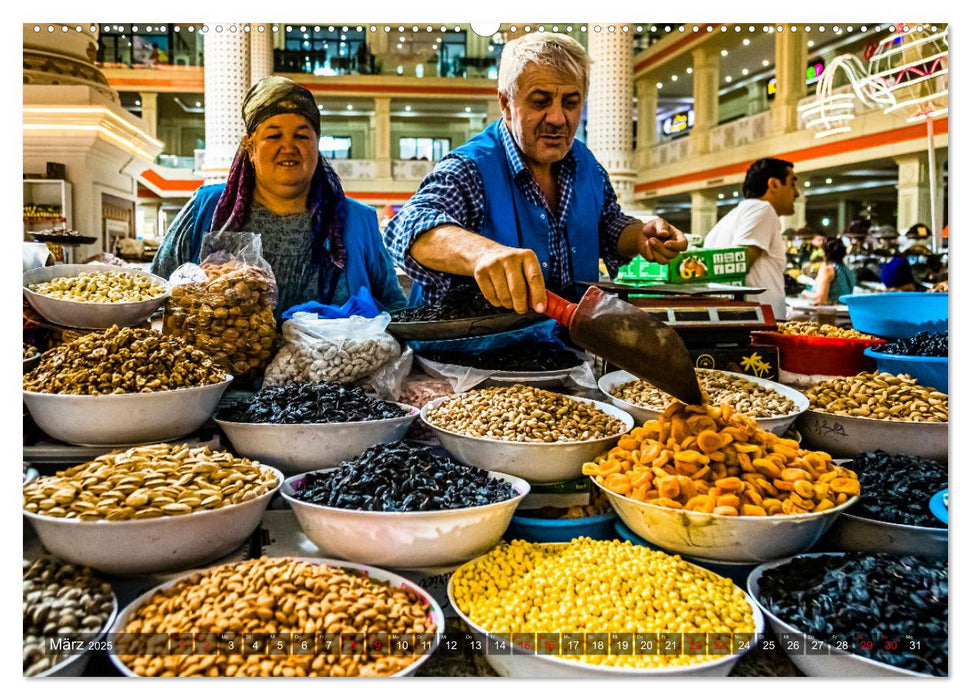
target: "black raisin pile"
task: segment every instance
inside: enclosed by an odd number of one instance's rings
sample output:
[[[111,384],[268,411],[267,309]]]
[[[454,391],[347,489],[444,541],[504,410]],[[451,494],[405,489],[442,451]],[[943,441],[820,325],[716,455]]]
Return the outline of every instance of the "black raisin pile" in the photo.
[[[440,299],[432,303],[418,307],[410,307],[391,312],[392,322],[401,323],[453,320],[495,315],[505,313],[513,313],[513,310],[492,306],[475,286],[462,285],[450,290]]]
[[[560,345],[552,343],[523,343],[514,346],[471,353],[428,351],[421,353],[426,358],[434,362],[488,370],[503,371],[544,372],[571,369],[582,364],[583,360],[574,353]]]
[[[930,357],[948,357],[948,334],[923,331],[910,338],[896,340],[875,348],[875,351],[883,354]]]
[[[858,454],[847,467],[857,473],[861,486],[860,499],[847,513],[894,524],[941,528],[946,526],[931,513],[928,503],[932,496],[948,487],[948,475],[946,466],[932,460],[904,455],[892,455],[879,450],[873,452]]]
[[[223,420],[244,423],[301,424],[337,423],[380,420],[407,416],[408,412],[396,404],[367,395],[359,388],[344,385],[334,382],[315,383],[293,383],[263,388],[247,402],[238,403],[221,411],[218,417]]]

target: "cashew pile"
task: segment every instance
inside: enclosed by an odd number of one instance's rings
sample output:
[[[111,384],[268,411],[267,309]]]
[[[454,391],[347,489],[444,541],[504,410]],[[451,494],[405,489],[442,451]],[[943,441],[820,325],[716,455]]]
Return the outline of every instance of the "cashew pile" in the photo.
[[[798,408],[792,400],[773,389],[749,380],[716,370],[696,370],[703,394],[707,396],[707,402],[716,405],[724,403],[730,404],[739,412],[754,418],[765,418],[783,416],[796,412]],[[644,380],[635,380],[621,385],[613,389],[612,395],[636,406],[662,412],[675,398]]]
[[[847,416],[909,422],[948,422],[948,395],[933,388],[918,385],[916,379],[906,374],[896,375],[884,372],[864,373],[849,377],[839,377],[813,385],[805,392],[810,401],[810,409]]]
[[[97,304],[130,303],[148,301],[166,294],[166,287],[145,276],[123,272],[99,272],[85,272],[73,277],[57,277],[49,282],[30,285],[31,291],[49,297],[67,301]]]
[[[112,452],[51,476],[41,477],[23,487],[23,510],[40,515],[88,521],[143,519],[182,515],[239,504],[262,496],[279,485],[276,474],[258,462],[236,457],[226,452],[214,451],[208,446],[192,448],[161,443]]]
[[[801,335],[822,337],[845,338],[871,339],[875,337],[852,329],[842,328],[828,324],[821,324],[815,321],[790,321],[778,323],[778,332],[785,335]]]
[[[113,326],[102,332],[90,333],[50,350],[43,355],[38,366],[23,377],[23,390],[42,393],[96,395],[164,391],[212,384],[225,380],[226,376],[207,354],[191,346],[182,339],[166,336],[155,330]]]
[[[166,333],[183,338],[192,345],[210,354],[223,369],[238,378],[248,378],[258,375],[270,360],[276,333],[276,326],[273,314],[276,298],[276,284],[268,273],[259,267],[232,262],[217,265],[204,263],[199,267],[208,277],[208,281],[175,285],[166,308],[164,327]]]
[[[400,348],[392,336],[387,335],[359,340],[351,338],[340,339],[335,342],[320,340],[313,343],[287,343],[273,359],[264,376],[264,385],[276,385],[294,381],[303,382],[313,382],[334,381],[346,384],[368,376],[389,360],[400,354]]]
[[[449,397],[426,415],[428,422],[437,427],[469,436],[517,442],[573,442],[599,439],[619,434],[625,429],[622,421],[588,404],[564,395],[520,384],[509,386],[485,388]]]
[[[422,635],[430,642],[437,630],[417,592],[370,579],[369,575],[296,559],[264,558],[219,566],[197,573],[156,594],[134,611],[118,638],[119,659],[138,676],[390,676],[419,660],[422,650],[412,637],[410,654],[389,647],[389,635]],[[283,652],[271,653],[276,647],[271,636],[264,651],[242,650],[245,635],[281,635]],[[166,645],[172,635],[185,634],[191,647],[187,653],[167,653]],[[348,646],[352,640],[358,642],[352,652]]]
[[[48,556],[32,561],[23,560],[23,676],[35,676],[59,663],[69,656],[71,652],[55,652],[48,649],[48,638],[53,637],[71,637],[76,639],[81,635],[98,634],[107,622],[114,607],[114,599],[110,585],[97,579],[89,568],[62,563]]]

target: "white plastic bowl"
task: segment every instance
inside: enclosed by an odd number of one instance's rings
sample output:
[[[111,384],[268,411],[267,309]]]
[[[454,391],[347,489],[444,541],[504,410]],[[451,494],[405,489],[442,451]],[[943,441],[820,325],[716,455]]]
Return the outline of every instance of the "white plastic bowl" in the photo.
[[[213,561],[237,549],[257,527],[270,500],[283,484],[283,475],[278,469],[261,465],[276,477],[278,485],[261,496],[239,504],[181,515],[135,520],[107,521],[86,521],[41,515],[24,510],[23,514],[33,526],[43,546],[50,552],[62,560],[118,576],[139,575],[176,570]]]
[[[532,677],[577,678],[594,677],[663,678],[692,676],[697,677],[726,677],[743,654],[727,654],[722,658],[685,666],[675,666],[653,669],[624,668],[585,663],[549,655],[516,652],[508,655],[489,653],[485,655],[486,660],[499,675],[510,677]],[[460,618],[471,630],[474,637],[484,650],[489,649],[489,640],[494,638],[487,631],[475,623],[461,610],[454,597],[454,582],[456,575],[465,568],[474,564],[474,559],[457,570],[449,580],[447,591],[450,604]],[[764,620],[760,608],[747,593],[746,598],[751,608],[754,625],[754,631],[749,649],[753,648],[764,629]]]
[[[948,528],[906,525],[881,521],[846,513],[836,521],[826,536],[826,542],[840,551],[874,553],[889,553],[901,555],[916,555],[942,559],[948,559]]]
[[[622,435],[634,428],[634,420],[630,415],[611,405],[578,397],[569,397],[574,400],[589,404],[609,415],[622,421],[624,426],[623,431],[608,437],[584,441],[547,443],[505,441],[496,439],[472,437],[438,427],[427,419],[428,413],[451,396],[434,399],[423,407],[420,414],[422,419],[431,429],[448,452],[464,463],[484,469],[513,475],[533,483],[545,483],[560,482],[582,477],[582,465],[596,458],[613,447]]]
[[[402,587],[414,591],[426,606],[429,616],[436,626],[435,637],[431,648],[412,664],[392,676],[395,677],[412,676],[438,648],[445,628],[445,617],[441,607],[428,592],[411,581],[396,574],[371,566],[333,559],[292,557],[301,561],[345,569],[357,573],[375,581],[385,582],[394,587]],[[168,589],[201,570],[187,572],[148,591],[134,600],[120,612],[110,630],[113,635],[121,634],[136,611],[153,596],[160,591]],[[108,653],[112,662],[123,675],[129,677],[137,677],[135,673],[123,663],[117,654],[117,650],[113,650]]]
[[[83,675],[91,658],[91,647],[98,648],[99,644],[103,639],[116,620],[119,611],[117,597],[112,590],[112,597],[113,605],[111,613],[99,632],[93,638],[86,634],[78,636],[85,643],[85,650],[70,656],[48,669],[29,678],[58,677],[78,677]]]
[[[230,375],[223,381],[208,385],[165,391],[136,393],[92,395],[54,394],[23,391],[23,400],[38,427],[49,436],[67,443],[85,446],[126,446],[174,440],[196,431],[214,412],[222,395],[233,379]]]
[[[793,401],[797,407],[797,411],[783,416],[763,418],[753,418],[760,428],[781,436],[809,406],[809,399],[798,391],[779,383],[739,373],[718,371],[723,374],[747,380],[771,389]],[[616,388],[631,381],[637,380],[636,376],[625,371],[619,370],[603,375],[598,382],[599,389],[608,398],[612,404],[632,415],[642,425],[647,421],[660,419],[664,409],[657,410],[635,405],[611,394]]]
[[[342,461],[356,457],[372,446],[396,442],[404,438],[411,424],[418,415],[418,409],[404,404],[396,404],[409,411],[409,415],[390,419],[337,423],[291,424],[268,424],[242,423],[216,419],[216,423],[224,430],[236,454],[276,465],[288,476],[316,470],[335,468]]]
[[[793,664],[807,676],[834,678],[874,677],[935,677],[928,674],[924,674],[893,666],[841,650],[824,642],[821,654],[810,654],[785,650]],[[749,597],[754,600],[769,623],[770,627],[777,635],[788,634],[800,637],[814,638],[780,619],[760,602],[760,589],[759,582],[764,572],[768,569],[780,566],[800,557],[818,557],[833,553],[811,553],[776,561],[762,565],[753,570],[749,576],[747,586]]]
[[[799,427],[807,444],[816,449],[823,450],[836,457],[852,457],[860,453],[880,449],[892,454],[905,454],[948,463],[948,423],[927,423],[896,421],[844,416],[808,409],[801,417]]]
[[[23,293],[32,307],[48,321],[65,327],[88,329],[104,329],[116,325],[124,327],[137,325],[148,319],[170,297],[169,284],[165,279],[138,269],[107,265],[71,264],[32,269],[23,274]],[[165,294],[140,302],[104,303],[77,302],[58,299],[34,292],[29,289],[30,284],[44,283],[60,277],[77,277],[82,273],[111,272],[146,278],[166,288]]]
[[[834,508],[820,513],[767,516],[728,516],[697,512],[644,503],[614,493],[590,478],[607,495],[612,506],[626,526],[641,538],[672,552],[712,562],[739,563],[759,563],[797,554],[811,547],[832,525],[841,513],[857,501],[857,496]]]
[[[305,475],[293,476],[285,482],[281,492],[286,501],[290,504],[305,534],[321,551],[339,558],[375,565],[407,570],[454,565],[481,555],[499,541],[508,527],[516,508],[529,492],[529,484],[522,479],[490,471],[488,475],[511,484],[519,495],[503,502],[481,506],[451,510],[424,512],[378,512],[337,508],[306,503],[295,497],[295,491],[302,485]]]

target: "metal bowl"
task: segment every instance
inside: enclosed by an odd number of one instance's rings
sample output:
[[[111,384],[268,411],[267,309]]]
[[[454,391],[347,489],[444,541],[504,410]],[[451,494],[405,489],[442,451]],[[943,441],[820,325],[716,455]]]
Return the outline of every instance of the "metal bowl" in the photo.
[[[425,605],[429,616],[436,626],[435,636],[431,648],[412,664],[392,676],[394,677],[413,676],[426,660],[436,652],[445,629],[445,618],[441,607],[428,592],[411,581],[396,574],[371,566],[332,559],[319,558],[289,557],[287,558],[344,569],[374,581],[385,582],[394,587],[406,588],[416,593]],[[146,603],[157,593],[172,587],[202,570],[187,572],[148,591],[134,600],[120,612],[111,628],[112,635],[122,634],[129,621],[141,606]],[[126,677],[136,677],[135,673],[122,662],[117,653],[117,649],[112,649],[109,653],[110,658],[115,667]]]
[[[808,445],[827,452],[835,457],[852,457],[859,453],[880,449],[892,454],[903,454],[930,459],[946,463],[948,459],[948,423],[926,423],[885,420],[844,416],[808,409],[800,418],[799,427]]]
[[[402,440],[418,414],[418,409],[404,404],[396,404],[409,411],[409,415],[390,419],[337,423],[293,424],[266,424],[242,423],[216,419],[216,423],[223,429],[232,444],[236,454],[276,465],[288,476],[322,469],[335,468],[342,461],[356,457],[372,446],[392,443]]]
[[[156,392],[92,395],[54,394],[23,391],[23,400],[38,427],[49,436],[67,443],[88,446],[126,446],[177,439],[195,431],[213,414],[223,393],[232,381],[232,377],[228,376],[221,382],[203,386]]]
[[[561,678],[614,677],[642,678],[649,677],[663,678],[688,676],[707,677],[726,677],[743,654],[727,654],[722,658],[691,665],[651,669],[622,668],[585,663],[542,654],[514,652],[509,654],[485,653],[486,660],[499,675],[511,677],[550,677]],[[472,621],[459,607],[454,597],[454,580],[459,571],[475,563],[475,559],[462,566],[450,577],[447,592],[451,607],[472,632],[473,636],[485,651],[490,649],[490,640],[501,641]],[[745,594],[752,611],[754,631],[749,649],[755,646],[753,641],[760,637],[764,629],[764,620],[760,608],[750,596]],[[701,567],[691,564],[697,568],[706,571]],[[508,639],[502,640],[508,645]]]
[[[38,268],[23,273],[23,294],[34,309],[50,322],[67,327],[87,329],[105,329],[113,325],[130,326],[137,325],[148,319],[170,297],[170,292],[143,302],[103,303],[89,303],[60,300],[31,291],[29,285],[47,282],[59,277],[75,277],[84,272],[112,272],[147,278],[169,290],[169,283],[163,278],[135,269],[108,265],[72,264]]]
[[[799,553],[808,549],[832,526],[841,513],[857,501],[857,496],[834,508],[820,513],[767,516],[727,516],[690,511],[645,503],[611,492],[591,477],[594,484],[605,493],[624,524],[634,533],[649,542],[672,552],[712,562],[741,563],[765,562]]]
[[[31,523],[45,548],[60,559],[114,575],[138,575],[182,569],[213,561],[238,548],[257,527],[270,500],[283,483],[283,475],[278,469],[262,466],[277,479],[277,486],[260,497],[239,504],[181,515],[138,520],[86,521],[40,515],[24,510],[23,514]]]
[[[530,311],[525,314],[518,314],[510,310],[490,315],[470,318],[430,321],[399,322],[391,320],[386,331],[400,340],[442,340],[482,336],[522,328],[546,320],[547,317]]]
[[[91,652],[92,646],[96,649],[116,620],[119,611],[117,595],[112,591],[113,606],[111,613],[99,632],[93,637],[84,634],[81,638],[86,648],[79,653],[72,655],[46,670],[34,676],[30,678],[56,677],[78,677],[83,675],[91,658]]]
[[[763,418],[753,418],[760,428],[781,436],[809,406],[809,399],[796,390],[779,383],[739,373],[717,371],[734,377],[742,378],[771,389],[793,401],[797,407],[797,412],[783,416]],[[603,375],[598,382],[598,387],[612,404],[632,415],[642,426],[645,421],[659,420],[664,410],[656,410],[632,404],[613,395],[612,391],[623,384],[639,379],[634,375],[622,370]]]
[[[489,370],[457,365],[448,365],[432,361],[416,354],[415,359],[426,374],[436,378],[450,380],[449,376],[441,372],[439,368],[447,368],[455,370],[457,374],[464,371],[477,376],[482,376],[481,381],[475,387],[501,384],[523,384],[540,388],[547,388],[561,386],[568,380],[572,373],[582,367],[583,361],[574,367],[566,369],[533,372]]]
[[[838,519],[826,536],[826,543],[839,551],[875,553],[890,553],[902,555],[920,555],[941,559],[948,559],[948,527],[933,527],[906,525],[880,521],[847,513]]]
[[[35,368],[39,364],[42,353],[39,352],[34,355],[30,357],[23,360],[23,374],[26,374]]]
[[[578,397],[569,397],[574,400],[592,405],[605,413],[622,421],[624,425],[624,430],[613,436],[592,440],[572,442],[540,443],[516,442],[487,438],[471,437],[438,427],[427,419],[428,412],[452,396],[447,396],[433,400],[423,407],[420,414],[422,419],[431,429],[448,452],[464,463],[484,469],[513,475],[533,483],[561,482],[582,477],[582,464],[594,459],[614,446],[622,435],[634,428],[634,418],[612,405]]]
[[[495,545],[503,536],[516,508],[529,492],[529,484],[521,479],[490,471],[488,475],[511,484],[519,495],[506,501],[482,506],[440,511],[418,512],[378,512],[346,509],[310,504],[294,496],[303,483],[305,475],[294,476],[286,481],[281,492],[292,508],[304,532],[313,543],[325,553],[345,559],[398,569],[414,569],[449,566],[477,557]]]
[[[827,643],[823,643],[819,654],[810,654],[785,648],[786,653],[795,666],[807,676],[837,678],[868,677],[933,677],[928,674],[923,674],[876,661],[839,649]],[[761,602],[759,581],[766,570],[785,564],[795,558],[824,556],[828,553],[811,553],[776,561],[759,566],[749,575],[747,588],[750,598],[754,600],[776,635],[787,634],[799,638],[815,639],[779,618]]]

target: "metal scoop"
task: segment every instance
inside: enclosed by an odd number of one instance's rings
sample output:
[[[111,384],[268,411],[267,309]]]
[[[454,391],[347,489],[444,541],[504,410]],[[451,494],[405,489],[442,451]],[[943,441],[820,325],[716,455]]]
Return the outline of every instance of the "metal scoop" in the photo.
[[[702,398],[694,367],[684,342],[675,331],[651,315],[626,302],[607,294],[599,288],[591,286],[576,305],[548,291],[545,314],[568,328],[571,339],[578,345],[659,388],[686,404],[701,405]]]

